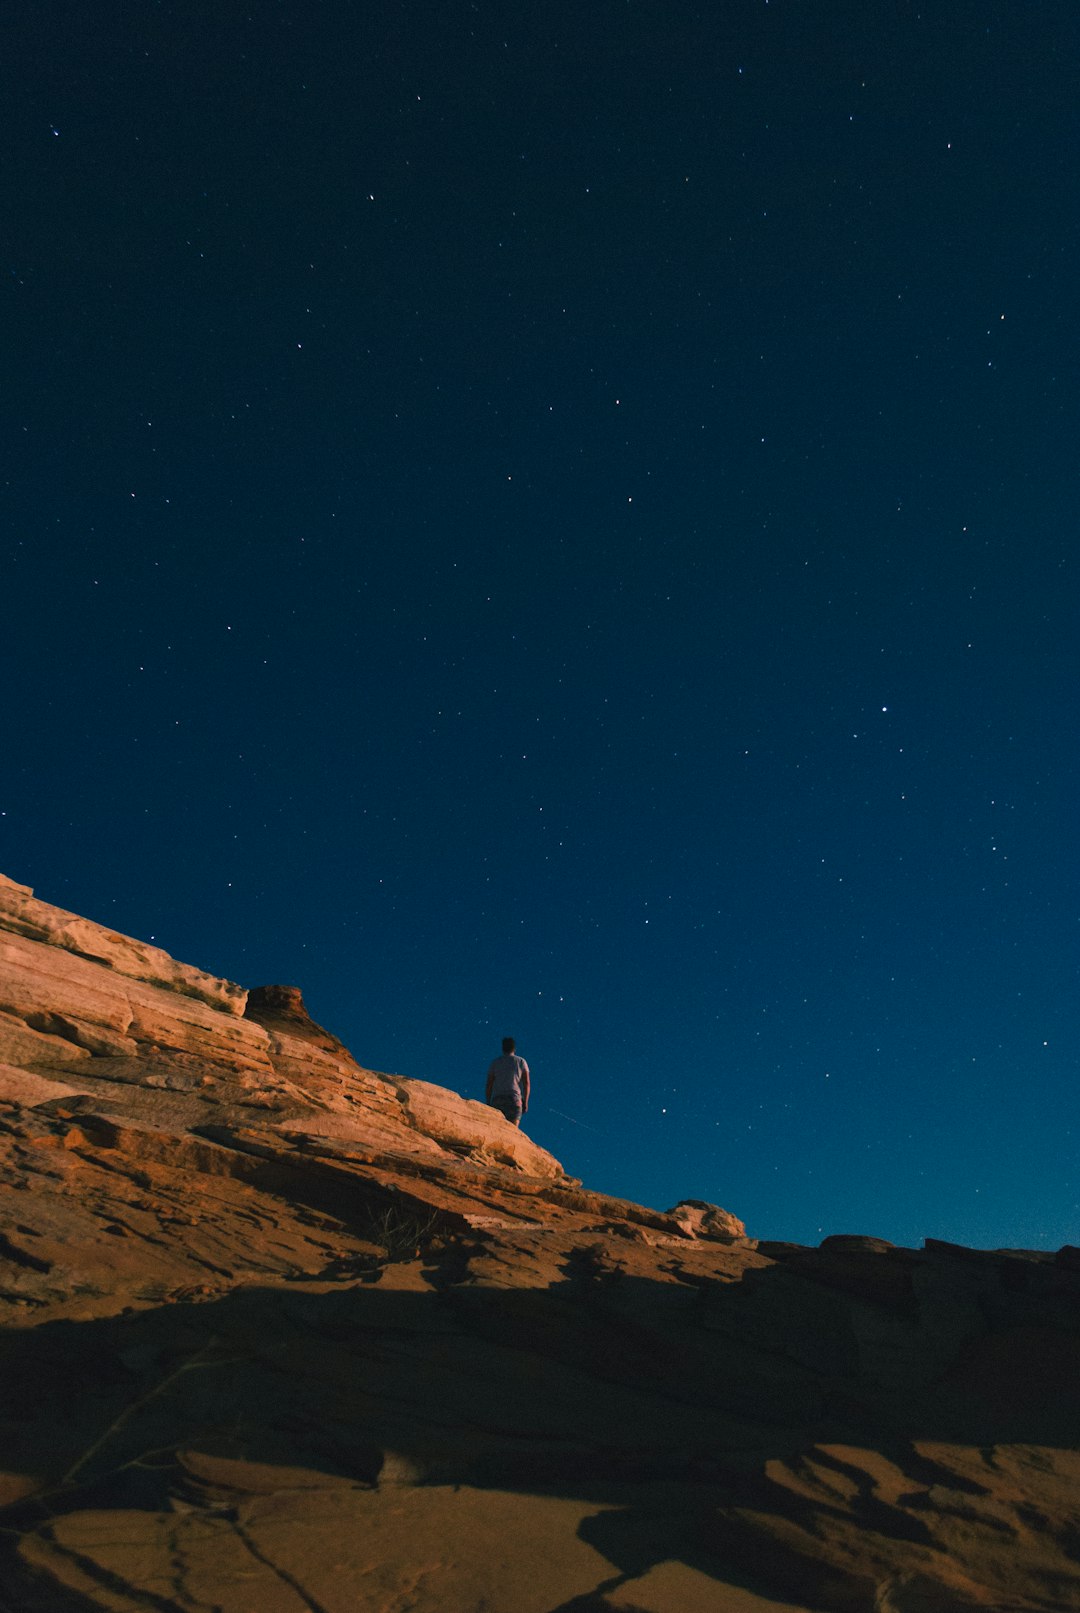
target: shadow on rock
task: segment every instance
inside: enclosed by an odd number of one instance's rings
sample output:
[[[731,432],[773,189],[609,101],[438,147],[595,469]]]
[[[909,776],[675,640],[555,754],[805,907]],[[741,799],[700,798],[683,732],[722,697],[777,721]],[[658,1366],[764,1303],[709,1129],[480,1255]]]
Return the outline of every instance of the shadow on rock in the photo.
[[[749,1271],[741,1282],[663,1282],[622,1275],[585,1258],[567,1263],[565,1280],[547,1288],[423,1287],[360,1285],[318,1294],[292,1288],[237,1290],[226,1298],[82,1322],[53,1322],[2,1338],[9,1578],[27,1608],[80,1605],[45,1601],[41,1574],[27,1576],[24,1542],[66,1514],[151,1512],[225,1516],[256,1496],[344,1490],[384,1494],[451,1486],[585,1501],[579,1532],[627,1585],[672,1558],[704,1573],[817,1598],[806,1606],[872,1607],[880,1582],[844,1566],[848,1538],[874,1539],[879,1561],[935,1577],[947,1557],[960,1574],[950,1519],[992,1567],[998,1547],[1016,1555],[1021,1534],[1042,1536],[1059,1578],[1054,1606],[1080,1606],[1076,1567],[1080,1517],[1063,1496],[1077,1493],[1065,1456],[1080,1442],[1080,1378],[1075,1371],[1080,1314],[1076,1274],[1045,1264],[1023,1272],[998,1256],[971,1262],[896,1250],[891,1273],[855,1262],[787,1261]],[[993,1447],[1039,1448],[1048,1453],[1004,1462]],[[908,1605],[965,1606],[954,1584],[947,1599]]]

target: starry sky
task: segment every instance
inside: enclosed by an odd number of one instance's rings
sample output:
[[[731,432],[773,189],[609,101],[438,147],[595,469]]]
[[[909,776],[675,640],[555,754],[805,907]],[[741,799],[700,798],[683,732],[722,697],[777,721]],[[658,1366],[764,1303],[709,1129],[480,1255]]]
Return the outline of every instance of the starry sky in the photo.
[[[0,66],[9,148],[3,174],[1,869],[42,896],[246,984],[289,982],[363,1063],[478,1095],[502,1034],[514,1034],[534,1073],[529,1132],[590,1186],[660,1207],[691,1196],[724,1204],[758,1236],[811,1242],[836,1231],[1041,1248],[1080,1242],[1077,1106],[1076,598],[1080,15],[1073,1],[550,0],[532,7],[491,0],[8,0]]]

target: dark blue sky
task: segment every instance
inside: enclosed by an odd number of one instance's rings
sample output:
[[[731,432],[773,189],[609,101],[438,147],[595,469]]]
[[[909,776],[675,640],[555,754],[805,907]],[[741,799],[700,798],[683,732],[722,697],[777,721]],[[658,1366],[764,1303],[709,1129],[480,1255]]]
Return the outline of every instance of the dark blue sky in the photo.
[[[1044,1248],[1080,1240],[1077,1128],[1076,590],[1079,15],[1074,4],[613,0],[134,4],[14,0],[5,11],[1,84],[12,146],[4,176],[3,728],[0,869],[51,899],[248,984],[285,980],[364,1063],[478,1093],[501,1034],[513,1032],[535,1071],[531,1133],[591,1185],[663,1207],[686,1195],[722,1202],[760,1235],[811,1241],[838,1230]]]

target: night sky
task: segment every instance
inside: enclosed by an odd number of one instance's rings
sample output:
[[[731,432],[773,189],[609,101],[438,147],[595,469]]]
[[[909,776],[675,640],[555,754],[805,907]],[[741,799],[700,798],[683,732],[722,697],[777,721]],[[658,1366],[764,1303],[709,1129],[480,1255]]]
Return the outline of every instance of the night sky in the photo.
[[[548,0],[535,6],[484,0],[7,0],[0,37],[6,152],[0,189],[3,291],[0,869],[42,896],[243,983],[290,982],[362,1063],[478,1095],[502,1034],[514,1034],[534,1073],[529,1132],[591,1186],[663,1208],[686,1196],[722,1203],[759,1235],[813,1242],[835,1231],[1043,1248],[1079,1242],[1076,733],[1080,16],[1075,1]]]

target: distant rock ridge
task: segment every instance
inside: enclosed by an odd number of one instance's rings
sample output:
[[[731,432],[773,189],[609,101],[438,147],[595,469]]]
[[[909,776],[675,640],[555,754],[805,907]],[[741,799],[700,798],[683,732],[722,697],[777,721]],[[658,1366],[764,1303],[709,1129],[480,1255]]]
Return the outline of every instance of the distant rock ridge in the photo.
[[[244,988],[174,961],[167,953],[35,899],[30,888],[0,877],[0,1416],[0,1606],[26,1613],[210,1613],[481,1613],[935,1613],[1080,1609],[1080,1249],[975,1251],[936,1239],[909,1250],[867,1233],[830,1235],[817,1247],[752,1239],[730,1211],[691,1197],[664,1212],[592,1192],[497,1112],[425,1081],[368,1070],[309,1016],[296,986]]]

